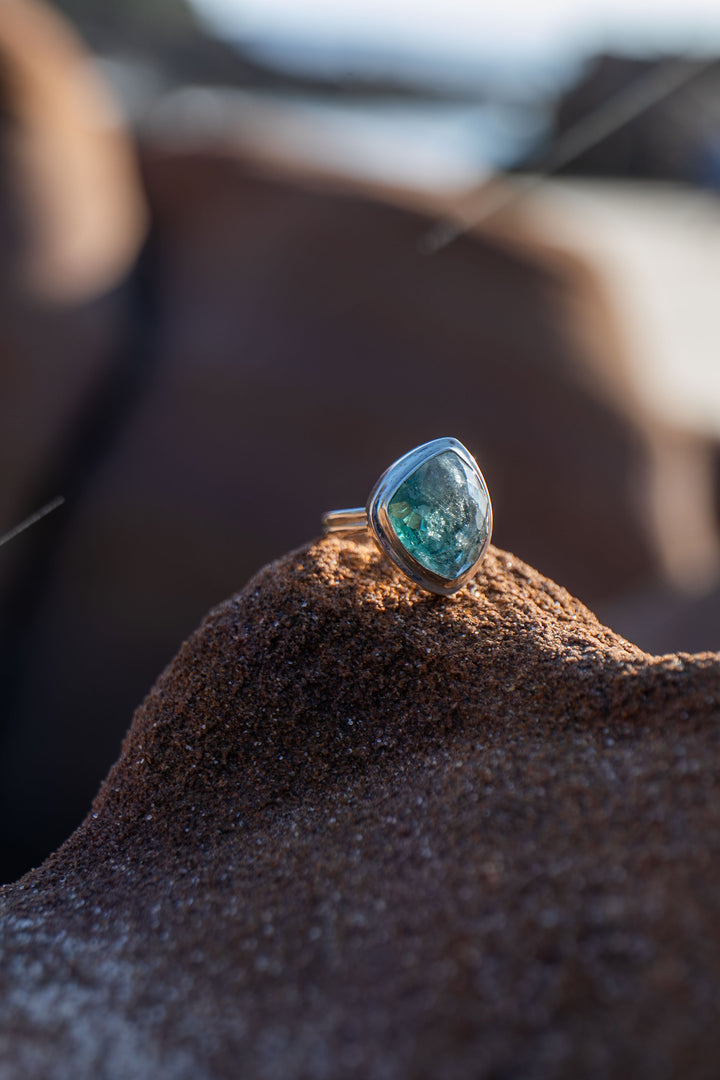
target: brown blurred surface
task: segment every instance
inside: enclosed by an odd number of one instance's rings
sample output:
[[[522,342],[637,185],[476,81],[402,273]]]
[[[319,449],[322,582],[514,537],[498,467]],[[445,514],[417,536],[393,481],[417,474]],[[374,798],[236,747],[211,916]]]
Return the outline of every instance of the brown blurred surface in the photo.
[[[116,105],[78,39],[51,9],[32,0],[4,0],[0,20],[0,68],[4,105],[2,115],[3,187],[13,207],[3,206],[22,242],[15,246],[14,277],[31,293],[51,302],[80,302],[102,295],[123,279],[139,248],[145,228],[145,208],[138,183],[136,163]]]

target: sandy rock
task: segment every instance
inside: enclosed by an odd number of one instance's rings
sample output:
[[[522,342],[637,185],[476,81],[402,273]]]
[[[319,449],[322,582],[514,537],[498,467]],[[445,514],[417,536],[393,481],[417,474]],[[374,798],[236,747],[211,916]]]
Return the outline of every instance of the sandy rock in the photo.
[[[0,1077],[258,1077],[715,1077],[720,975],[720,812],[718,808],[720,667],[716,655],[650,657],[604,627],[578,601],[514,557],[492,548],[472,586],[448,600],[423,594],[391,569],[370,544],[328,539],[294,553],[263,571],[241,594],[216,609],[180,651],[136,714],[121,754],[82,826],[47,863],[1,893]]]
[[[597,313],[601,302],[586,279],[498,239],[467,236],[431,258],[417,250],[430,219],[356,194],[264,174],[236,154],[156,150],[142,157],[154,229],[127,324],[136,338],[120,335],[113,363],[84,382],[86,405],[46,447],[35,493],[7,519],[7,528],[60,492],[67,505],[0,559],[0,815],[13,831],[0,851],[0,882],[9,880],[46,856],[79,822],[118,749],[131,711],[205,611],[246,581],[268,560],[314,536],[323,510],[363,503],[376,477],[401,454],[435,436],[454,435],[477,456],[493,494],[497,540],[592,603],[666,580],[663,560],[646,504],[653,464],[645,430],[597,390],[570,325],[589,323],[604,357],[612,352],[610,329]],[[56,338],[26,352],[41,359],[22,398],[0,395],[0,457],[12,475],[27,456],[13,433],[16,416],[23,415],[22,431],[47,431],[43,366],[58,367]],[[81,656],[86,677],[74,674]]]

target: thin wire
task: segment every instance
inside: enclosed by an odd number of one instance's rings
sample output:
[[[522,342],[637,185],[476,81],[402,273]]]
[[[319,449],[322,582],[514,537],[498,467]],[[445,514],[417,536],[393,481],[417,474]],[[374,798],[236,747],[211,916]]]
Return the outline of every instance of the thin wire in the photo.
[[[479,210],[464,222],[444,220],[437,223],[420,238],[419,249],[426,254],[433,254],[443,249],[466,232],[485,222],[501,210],[523,198],[543,184],[546,178],[570,163],[658,103],[684,86],[717,62],[716,58],[710,58],[699,63],[688,53],[656,67],[610,98],[589,115],[568,128],[550,148],[538,172],[523,177],[512,185],[478,192],[485,200]]]
[[[26,530],[57,509],[64,504],[65,500],[64,496],[58,496],[32,514],[8,532],[0,537],[0,547],[11,541]]]

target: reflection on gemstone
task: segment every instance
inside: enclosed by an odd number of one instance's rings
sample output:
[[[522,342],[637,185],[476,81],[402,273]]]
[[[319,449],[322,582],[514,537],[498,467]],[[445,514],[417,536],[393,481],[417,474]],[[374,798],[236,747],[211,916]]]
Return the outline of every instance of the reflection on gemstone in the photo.
[[[488,537],[489,521],[489,501],[487,493],[475,472],[454,451],[445,450],[422,464],[400,485],[389,501],[387,511],[393,529],[402,545],[424,568],[450,581],[456,579],[476,562]]]

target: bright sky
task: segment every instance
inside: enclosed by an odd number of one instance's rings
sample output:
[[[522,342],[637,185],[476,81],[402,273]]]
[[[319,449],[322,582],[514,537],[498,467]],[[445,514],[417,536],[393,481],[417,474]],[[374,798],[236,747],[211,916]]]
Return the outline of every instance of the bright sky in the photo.
[[[720,2],[716,0],[290,0],[192,0],[196,7],[214,26],[228,34],[256,40],[298,38],[318,46],[380,47],[399,51],[482,56],[499,52],[537,58],[579,49],[587,50],[605,45],[655,48],[720,48]]]

